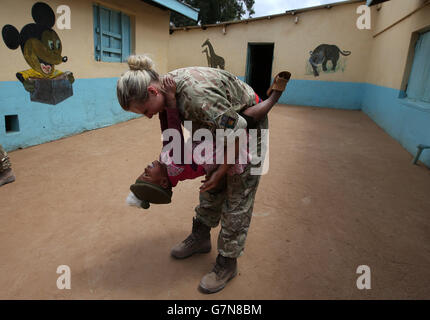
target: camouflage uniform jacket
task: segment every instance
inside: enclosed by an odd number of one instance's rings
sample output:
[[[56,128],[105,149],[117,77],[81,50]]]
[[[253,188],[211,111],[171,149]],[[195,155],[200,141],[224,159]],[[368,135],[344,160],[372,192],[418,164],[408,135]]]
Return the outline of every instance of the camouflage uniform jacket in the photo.
[[[237,77],[224,70],[206,67],[189,67],[175,70],[168,73],[175,80],[177,88],[176,90],[177,106],[181,115],[182,120],[188,120],[192,121],[193,127],[193,133],[200,128],[206,128],[210,130],[215,134],[215,129],[231,129],[235,131],[240,128],[245,129],[247,126],[246,120],[238,112],[256,104],[255,99],[255,94],[252,88]]]

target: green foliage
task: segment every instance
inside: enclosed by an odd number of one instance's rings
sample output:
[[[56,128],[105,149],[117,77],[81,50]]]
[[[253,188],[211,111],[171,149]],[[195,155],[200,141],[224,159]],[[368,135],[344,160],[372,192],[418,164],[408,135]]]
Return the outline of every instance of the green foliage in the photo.
[[[171,24],[177,27],[194,25],[201,24],[199,25],[213,24],[226,21],[239,20],[243,18],[241,17],[247,13],[249,18],[256,12],[253,10],[254,0],[178,0],[197,9],[200,9],[198,22],[193,21],[175,12],[171,12]]]

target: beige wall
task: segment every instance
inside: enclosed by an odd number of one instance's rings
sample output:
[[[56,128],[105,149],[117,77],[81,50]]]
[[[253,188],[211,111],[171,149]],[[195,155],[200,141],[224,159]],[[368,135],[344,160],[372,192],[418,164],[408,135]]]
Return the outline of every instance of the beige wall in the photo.
[[[272,74],[286,68],[292,72],[295,79],[336,81],[365,82],[402,90],[408,78],[411,62],[413,58],[413,33],[430,27],[430,5],[416,12],[390,29],[375,37],[376,34],[424,4],[426,0],[392,0],[384,3],[379,11],[373,5],[371,13],[372,30],[358,30],[356,23],[358,16],[356,9],[361,3],[346,4],[327,9],[320,9],[308,11],[298,14],[299,20],[298,24],[294,23],[295,16],[287,15],[275,17],[270,20],[259,20],[229,25],[224,36],[222,26],[209,27],[205,30],[199,29],[177,30],[170,36],[168,70],[193,65],[208,65],[202,50],[201,45],[208,37],[214,46],[217,54],[226,59],[226,69],[239,76],[245,76],[246,70],[247,46],[248,42],[273,42],[275,46]],[[344,72],[321,74],[319,78],[304,73],[308,64],[309,52],[322,43],[339,45],[339,49],[353,51],[346,59],[346,68]]]
[[[54,25],[54,30],[58,33],[63,45],[63,50],[62,54],[68,56],[69,61],[56,67],[63,71],[69,70],[73,72],[76,78],[106,78],[119,76],[127,67],[126,63],[112,63],[95,61],[94,56],[93,21],[93,3],[97,3],[123,12],[131,16],[132,24],[135,28],[132,42],[136,53],[149,53],[153,58],[159,71],[163,73],[167,71],[167,55],[169,35],[169,12],[146,4],[139,0],[130,0],[126,1],[114,0],[95,1],[87,0],[44,0],[56,13],[56,8],[60,5],[68,5],[71,10],[71,30],[58,30]],[[6,24],[12,24],[20,31],[23,26],[33,21],[31,15],[31,9],[36,0],[2,0],[2,8],[0,15],[1,27]],[[21,49],[9,50],[1,40],[0,49],[0,61],[2,61],[0,77],[0,81],[16,81],[15,73],[29,68],[22,55]]]
[[[412,34],[430,26],[430,5],[427,6],[405,19],[386,31],[373,38],[372,43],[371,58],[369,62],[368,69],[367,82],[396,89],[402,89],[402,83],[405,84],[409,75],[410,67],[410,63],[413,57],[413,43]],[[425,3],[424,0],[393,0],[383,4],[378,12],[375,7],[372,11],[372,22],[374,22],[372,33],[374,36],[378,33],[404,17]]]
[[[58,30],[54,27],[63,42],[63,55],[70,57],[67,63],[59,65],[57,69],[73,71],[76,78],[118,77],[127,67],[125,63],[96,62],[94,58],[93,35],[93,15],[92,4],[97,3],[122,11],[132,17],[133,45],[135,53],[148,53],[154,60],[160,73],[182,67],[194,65],[207,66],[206,58],[202,51],[201,45],[208,37],[214,46],[216,53],[226,59],[226,69],[239,76],[245,76],[248,43],[259,42],[273,42],[274,46],[273,74],[283,69],[292,71],[294,79],[361,82],[368,82],[384,86],[400,89],[408,75],[408,59],[413,33],[430,26],[430,5],[419,11],[397,25],[374,38],[373,35],[400,19],[424,3],[424,0],[392,0],[383,4],[381,10],[372,7],[372,30],[368,31],[356,29],[357,16],[356,9],[362,3],[358,3],[336,6],[330,9],[321,9],[302,12],[295,16],[287,15],[275,17],[269,20],[259,20],[229,25],[224,35],[222,26],[176,31],[169,37],[169,12],[146,4],[139,0],[106,0],[94,2],[89,0],[44,0],[55,10],[61,4],[70,5],[72,30]],[[346,68],[344,72],[322,74],[317,78],[306,73],[310,50],[323,43],[339,45],[339,49],[353,51],[346,59]],[[1,28],[4,24],[12,24],[19,30],[26,24],[32,22],[31,9],[36,0],[2,0],[2,9],[0,13]],[[19,49],[13,51],[7,48],[2,41],[0,45],[0,58],[3,62],[0,75],[0,81],[16,81],[15,73],[29,68]],[[295,25],[294,20],[297,15],[299,22]]]
[[[201,45],[208,37],[214,46],[215,52],[226,60],[225,69],[239,76],[245,76],[246,69],[247,45],[251,42],[274,42],[274,49],[273,74],[286,69],[291,71],[295,79],[362,82],[365,78],[370,49],[372,41],[372,31],[358,30],[356,23],[358,16],[356,12],[357,7],[364,3],[354,3],[334,7],[330,9],[321,9],[303,12],[294,16],[286,15],[275,17],[269,20],[259,20],[229,25],[224,36],[222,26],[209,27],[205,30],[200,29],[177,30],[170,36],[169,47],[169,70],[192,65],[198,65],[207,66],[206,56],[202,53]],[[342,50],[352,51],[351,55],[346,58],[346,68],[344,72],[322,74],[317,79],[312,75],[305,75],[309,57],[309,52],[322,43],[335,44]],[[295,25],[294,20],[297,15],[300,21]]]

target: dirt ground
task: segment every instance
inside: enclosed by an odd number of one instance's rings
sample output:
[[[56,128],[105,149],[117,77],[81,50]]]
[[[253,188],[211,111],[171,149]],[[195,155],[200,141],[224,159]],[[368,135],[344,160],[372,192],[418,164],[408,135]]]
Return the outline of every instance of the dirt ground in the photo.
[[[10,153],[17,181],[0,188],[0,299],[426,299],[430,299],[430,170],[422,165],[411,165],[412,156],[360,111],[350,111],[277,105],[270,114],[270,170],[261,180],[255,203],[254,212],[244,255],[238,260],[239,274],[224,290],[213,295],[204,295],[196,290],[201,277],[212,268],[216,255],[218,228],[212,231],[213,252],[179,261],[169,257],[170,248],[188,235],[198,198],[199,180],[184,182],[175,187],[172,205],[153,205],[149,211],[125,205],[129,186],[148,163],[157,158],[161,143],[158,120],[139,119]],[[359,265],[368,265],[371,271],[371,290],[358,290],[356,284]],[[56,285],[59,265],[68,265],[71,270],[71,290],[59,290]]]

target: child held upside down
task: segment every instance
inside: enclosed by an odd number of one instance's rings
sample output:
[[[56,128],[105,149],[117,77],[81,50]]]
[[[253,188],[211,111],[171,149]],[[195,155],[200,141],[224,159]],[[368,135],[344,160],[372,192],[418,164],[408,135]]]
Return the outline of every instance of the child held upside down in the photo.
[[[172,153],[164,152],[160,153],[160,160],[156,160],[146,167],[143,173],[139,176],[134,184],[129,187],[131,191],[127,198],[127,204],[147,209],[151,203],[159,204],[171,202],[172,188],[176,186],[179,181],[194,179],[201,176],[206,176],[200,189],[200,193],[214,188],[226,174],[230,175],[241,174],[245,169],[249,162],[249,154],[245,164],[238,163],[238,161],[234,164],[227,164],[225,154],[223,164],[216,164],[216,146],[213,145],[213,155],[193,155],[192,164],[173,163],[172,158]],[[254,128],[259,121],[264,118],[279,99],[286,86],[286,85],[292,75],[285,71],[280,73],[275,77],[274,82],[267,92],[268,99],[262,101],[256,94],[255,97],[256,104],[239,113],[247,121],[247,129]],[[162,79],[163,87],[166,93],[166,107],[164,112],[160,114],[161,130],[170,129],[176,129],[180,133],[181,139],[181,151],[183,151],[184,141],[179,112],[176,106],[176,84],[172,77],[167,76]],[[192,143],[192,151],[199,144],[205,141]],[[206,162],[208,158],[213,159],[212,163]],[[169,143],[169,141],[164,141],[163,146]]]

